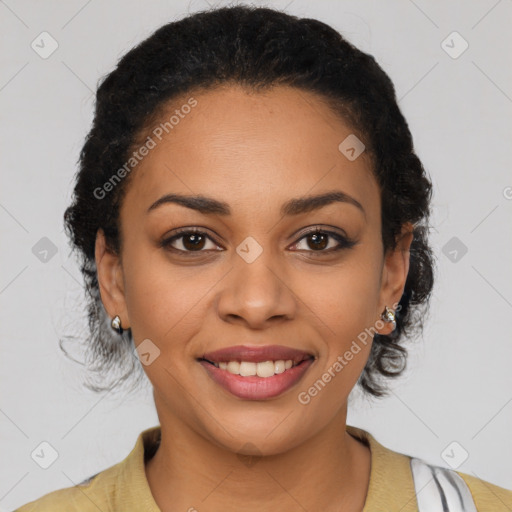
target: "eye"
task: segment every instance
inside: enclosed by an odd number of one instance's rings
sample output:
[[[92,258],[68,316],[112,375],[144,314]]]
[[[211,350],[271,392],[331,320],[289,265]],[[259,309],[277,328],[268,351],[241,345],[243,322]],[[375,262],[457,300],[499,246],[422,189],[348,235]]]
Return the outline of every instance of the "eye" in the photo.
[[[160,244],[164,249],[179,253],[187,253],[223,250],[206,232],[196,228],[181,228],[172,236],[163,240]],[[303,250],[307,252],[326,253],[330,253],[349,248],[357,243],[340,234],[329,230],[323,230],[317,227],[303,234],[299,240],[291,247],[295,250]],[[301,244],[305,244],[306,246],[300,247]]]
[[[303,250],[310,252],[331,253],[343,249],[347,249],[352,247],[357,243],[338,233],[326,230],[323,230],[318,227],[305,233],[292,247],[299,248],[296,250]],[[298,247],[303,243],[303,247]]]
[[[182,228],[174,235],[163,240],[160,244],[163,248],[173,251],[185,253],[188,252],[205,252],[208,250],[217,250],[218,246],[210,236],[203,231],[193,228]],[[208,247],[208,243],[210,243],[210,247]]]

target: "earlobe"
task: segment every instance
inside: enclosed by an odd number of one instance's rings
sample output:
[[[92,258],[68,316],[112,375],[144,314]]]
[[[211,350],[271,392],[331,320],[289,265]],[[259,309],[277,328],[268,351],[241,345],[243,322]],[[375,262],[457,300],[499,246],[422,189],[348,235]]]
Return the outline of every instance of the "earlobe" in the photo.
[[[410,249],[413,239],[413,226],[410,222],[403,225],[400,235],[397,237],[397,244],[394,251],[389,251],[385,258],[383,269],[381,293],[381,310],[386,306],[394,310],[403,294],[410,266]]]
[[[95,258],[99,288],[102,302],[107,312],[111,318],[119,316],[124,329],[128,327],[129,321],[126,310],[126,304],[124,295],[123,272],[119,256],[112,251],[107,245],[103,230],[99,229],[97,232],[95,246]]]

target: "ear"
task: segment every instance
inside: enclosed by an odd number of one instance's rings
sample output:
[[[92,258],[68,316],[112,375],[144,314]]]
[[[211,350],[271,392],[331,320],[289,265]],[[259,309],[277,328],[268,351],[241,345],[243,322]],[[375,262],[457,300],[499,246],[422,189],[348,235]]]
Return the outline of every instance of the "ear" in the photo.
[[[127,312],[124,291],[124,277],[120,257],[107,247],[105,236],[103,230],[99,229],[97,232],[95,244],[95,259],[101,300],[110,318],[114,318],[117,314],[121,320],[121,326],[125,329],[129,328],[129,320]]]
[[[380,316],[386,306],[394,311],[403,294],[410,264],[410,247],[413,240],[413,225],[409,222],[403,225],[401,232],[398,236],[395,250],[389,249],[386,254],[381,277],[381,287],[378,317]],[[388,335],[391,331],[393,327],[386,325],[378,334]]]

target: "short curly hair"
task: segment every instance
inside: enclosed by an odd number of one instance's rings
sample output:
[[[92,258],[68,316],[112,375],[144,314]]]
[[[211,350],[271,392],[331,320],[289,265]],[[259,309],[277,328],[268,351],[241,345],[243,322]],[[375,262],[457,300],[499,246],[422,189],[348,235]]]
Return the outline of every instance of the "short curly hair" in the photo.
[[[380,397],[388,394],[387,380],[400,375],[406,367],[407,352],[402,343],[403,338],[422,331],[434,280],[434,260],[427,240],[432,185],[414,149],[408,125],[399,109],[393,84],[372,56],[356,48],[331,27],[317,20],[297,17],[271,8],[238,5],[199,12],[163,26],[123,56],[115,69],[103,79],[97,90],[94,120],[81,151],[72,204],[67,208],[64,216],[66,231],[79,256],[88,299],[88,317],[91,336],[87,341],[88,369],[100,378],[99,384],[86,383],[87,387],[96,391],[111,390],[140,372],[140,362],[132,356],[134,345],[130,329],[120,336],[112,331],[100,298],[94,255],[96,233],[103,229],[109,248],[120,253],[119,208],[129,181],[129,176],[120,183],[105,198],[99,199],[94,191],[103,186],[128,159],[147,126],[159,116],[169,101],[198,90],[207,90],[223,84],[239,84],[254,91],[285,85],[318,94],[364,139],[381,195],[382,238],[384,250],[394,249],[403,223],[412,222],[414,236],[410,249],[410,267],[403,295],[397,308],[396,329],[389,335],[375,334],[369,359],[357,382],[368,396]]]

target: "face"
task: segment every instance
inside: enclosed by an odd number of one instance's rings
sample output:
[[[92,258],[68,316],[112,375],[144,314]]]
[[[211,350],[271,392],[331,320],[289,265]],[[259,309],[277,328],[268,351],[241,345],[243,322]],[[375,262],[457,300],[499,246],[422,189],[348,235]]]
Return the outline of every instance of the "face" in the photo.
[[[125,328],[130,327],[136,344],[146,348],[148,362],[144,369],[154,388],[155,401],[162,426],[167,422],[187,428],[209,441],[236,452],[247,443],[254,444],[263,455],[288,450],[320,432],[345,409],[348,396],[363,369],[371,349],[371,335],[362,342],[364,332],[388,334],[391,328],[379,319],[384,307],[396,304],[401,297],[408,269],[408,237],[397,251],[384,255],[381,236],[380,194],[367,153],[350,160],[337,147],[354,131],[314,94],[282,86],[265,93],[250,93],[240,87],[230,86],[193,94],[196,104],[160,139],[150,132],[155,145],[133,171],[120,212],[122,243],[121,257],[107,251],[100,231],[97,241],[96,254],[102,299],[110,316],[119,315]],[[200,360],[206,353],[240,345],[258,348],[277,344],[307,354],[308,360],[271,378],[279,383],[272,384],[263,377],[228,377],[227,389],[215,376],[229,371]],[[217,202],[205,209],[207,202],[175,203],[170,194],[208,198]],[[187,98],[174,102],[162,116],[164,123]],[[245,387],[238,382],[244,378],[259,382]],[[303,201],[318,195],[318,201]]]

